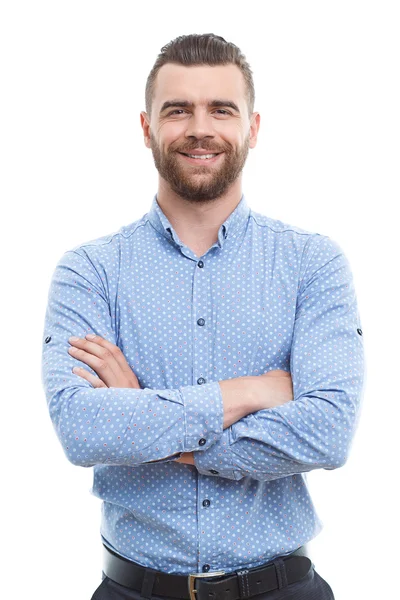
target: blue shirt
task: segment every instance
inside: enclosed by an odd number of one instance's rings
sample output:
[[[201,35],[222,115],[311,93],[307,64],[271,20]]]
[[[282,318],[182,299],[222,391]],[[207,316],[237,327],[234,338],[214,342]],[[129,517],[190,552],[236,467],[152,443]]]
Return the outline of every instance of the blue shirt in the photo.
[[[358,422],[363,391],[364,351],[361,324],[350,265],[339,245],[326,235],[310,232],[250,210],[244,195],[218,231],[218,239],[201,258],[182,242],[159,206],[155,194],[149,213],[118,231],[72,248],[59,259],[51,281],[43,333],[42,378],[52,422],[68,459],[75,465],[95,468],[92,493],[102,500],[101,540],[115,552],[142,565],[170,573],[182,574],[223,569],[227,572],[254,567],[291,552],[315,537],[323,528],[307,488],[306,473],[315,469],[336,469],[346,462]],[[253,413],[224,429],[220,380],[249,375],[256,376],[277,368],[291,372],[295,401]],[[71,371],[74,366],[82,366],[95,375],[92,369],[68,353],[70,335],[83,337],[92,331],[119,346],[138,379],[141,389],[97,388]],[[181,452],[195,452],[195,467],[174,462]]]

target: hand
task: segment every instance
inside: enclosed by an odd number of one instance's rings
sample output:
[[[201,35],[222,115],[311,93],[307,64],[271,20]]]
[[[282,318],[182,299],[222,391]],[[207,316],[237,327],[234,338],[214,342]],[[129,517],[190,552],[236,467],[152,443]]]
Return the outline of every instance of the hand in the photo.
[[[181,457],[177,459],[175,459],[175,462],[179,462],[185,464],[195,465],[193,452],[188,452],[190,453],[182,453]]]
[[[85,369],[76,367],[73,370],[74,373],[87,380],[96,388],[107,387],[130,388],[135,388],[140,389],[140,385],[136,376],[127,362],[121,350],[114,344],[97,335],[91,338],[92,334],[87,334],[86,339],[80,338],[73,339],[72,337],[68,340],[71,345],[68,351],[71,356],[86,364],[94,370],[99,377],[93,375]]]

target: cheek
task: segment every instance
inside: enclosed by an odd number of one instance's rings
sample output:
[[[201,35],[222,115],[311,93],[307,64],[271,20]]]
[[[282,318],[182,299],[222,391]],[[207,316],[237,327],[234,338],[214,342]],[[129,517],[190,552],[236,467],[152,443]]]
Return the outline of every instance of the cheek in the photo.
[[[174,123],[168,123],[161,124],[158,130],[158,133],[161,145],[167,147],[174,143],[178,142],[180,140],[184,139],[185,127],[183,123],[173,122]]]
[[[231,123],[221,121],[215,128],[216,136],[218,136],[222,139],[235,146],[242,145],[246,138],[245,132],[244,132],[242,127],[238,124],[234,125]]]

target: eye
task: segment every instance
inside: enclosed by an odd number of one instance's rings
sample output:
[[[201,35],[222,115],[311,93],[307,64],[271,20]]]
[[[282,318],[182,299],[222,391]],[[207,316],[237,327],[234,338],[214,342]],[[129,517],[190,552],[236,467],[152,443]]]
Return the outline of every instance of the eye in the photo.
[[[171,111],[166,115],[169,116],[170,116],[175,114],[187,112],[182,109],[174,109],[176,110]],[[232,114],[228,111],[224,109],[217,109],[213,112],[218,112],[221,114],[225,115],[229,115]]]

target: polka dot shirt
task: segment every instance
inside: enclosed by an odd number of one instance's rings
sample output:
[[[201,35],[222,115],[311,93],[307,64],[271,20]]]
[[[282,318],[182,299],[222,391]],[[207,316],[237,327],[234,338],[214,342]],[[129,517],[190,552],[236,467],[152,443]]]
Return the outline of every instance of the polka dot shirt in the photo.
[[[94,468],[92,493],[102,500],[101,541],[115,552],[142,565],[169,573],[183,574],[254,567],[291,552],[315,537],[323,527],[308,491],[306,475],[311,469],[336,469],[346,462],[359,417],[364,377],[364,350],[361,325],[350,265],[339,245],[327,236],[289,225],[251,210],[244,197],[218,230],[218,239],[201,258],[183,243],[160,208],[155,194],[148,214],[118,231],[67,250],[57,263],[50,286],[43,333],[42,379],[52,422],[68,459],[75,465]],[[295,401],[252,413],[224,430],[222,395],[218,381],[243,376],[256,376],[278,368],[291,372]],[[93,370],[68,353],[70,336],[82,337],[93,332],[118,345],[138,379],[141,389],[97,388],[71,371],[76,365]],[[194,452],[195,466],[174,461],[182,452]]]

